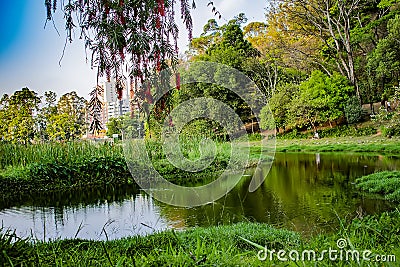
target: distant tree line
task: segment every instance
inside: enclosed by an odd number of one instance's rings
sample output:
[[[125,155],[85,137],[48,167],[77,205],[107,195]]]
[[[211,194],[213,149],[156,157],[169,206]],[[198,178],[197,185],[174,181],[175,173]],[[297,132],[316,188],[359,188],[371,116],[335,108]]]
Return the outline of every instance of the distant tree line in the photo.
[[[78,96],[75,91],[63,95],[57,100],[57,94],[51,91],[45,92],[44,96],[40,96],[35,92],[27,88],[15,92],[11,95],[4,94],[1,98],[0,103],[0,141],[5,142],[27,144],[34,141],[66,141],[79,139],[86,132],[87,126],[87,115],[88,102],[82,97]]]

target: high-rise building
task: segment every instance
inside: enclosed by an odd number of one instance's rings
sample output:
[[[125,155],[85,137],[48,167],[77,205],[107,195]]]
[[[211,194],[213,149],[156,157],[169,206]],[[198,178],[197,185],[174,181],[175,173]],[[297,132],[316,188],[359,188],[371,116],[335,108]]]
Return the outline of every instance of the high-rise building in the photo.
[[[105,113],[104,120],[105,118],[104,125],[108,122],[110,118],[115,118],[125,114],[130,113],[130,109],[129,92],[128,88],[125,86],[123,90],[122,99],[118,100],[116,88],[116,81],[110,82],[104,82],[104,96],[105,94],[104,101],[105,99],[104,106],[104,111]]]

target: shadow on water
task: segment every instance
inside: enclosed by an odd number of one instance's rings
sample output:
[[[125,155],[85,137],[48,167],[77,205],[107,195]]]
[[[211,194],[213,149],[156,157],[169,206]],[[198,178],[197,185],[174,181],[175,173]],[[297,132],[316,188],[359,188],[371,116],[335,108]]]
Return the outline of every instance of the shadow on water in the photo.
[[[212,204],[194,208],[180,208],[161,204],[132,186],[116,187],[60,193],[35,195],[12,203],[1,203],[0,222],[6,228],[15,229],[20,236],[32,236],[41,240],[61,238],[82,238],[99,240],[112,239],[138,234],[146,234],[170,228],[182,229],[188,227],[227,224],[243,221],[263,222],[298,231],[308,235],[332,231],[338,228],[339,222],[338,218],[355,218],[391,209],[395,206],[390,202],[365,198],[353,187],[355,178],[378,171],[400,169],[400,159],[396,157],[375,155],[332,153],[277,153],[272,167],[268,175],[262,165],[258,175],[267,177],[259,189],[252,193],[248,193],[248,187],[255,169],[249,169],[236,187],[225,197]]]

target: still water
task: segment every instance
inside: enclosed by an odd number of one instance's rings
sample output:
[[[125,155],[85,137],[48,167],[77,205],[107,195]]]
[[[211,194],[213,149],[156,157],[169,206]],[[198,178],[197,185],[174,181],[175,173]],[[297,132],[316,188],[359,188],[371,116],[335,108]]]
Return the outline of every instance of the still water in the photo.
[[[400,158],[392,156],[334,153],[277,153],[273,165],[262,186],[255,192],[249,193],[248,188],[253,170],[249,169],[238,185],[226,196],[215,203],[195,208],[181,208],[169,206],[155,201],[145,193],[134,188],[110,188],[99,190],[38,196],[15,203],[8,208],[0,208],[0,227],[15,230],[17,235],[42,240],[52,240],[60,238],[77,238],[99,240],[113,239],[135,235],[141,235],[172,228],[177,229],[184,229],[189,227],[228,224],[243,221],[262,222],[297,231],[306,235],[334,231],[339,225],[338,218],[352,218],[389,210],[395,206],[391,203],[381,200],[372,200],[360,194],[354,187],[354,178],[381,170],[400,170]],[[4,207],[4,203],[0,203],[0,207]]]

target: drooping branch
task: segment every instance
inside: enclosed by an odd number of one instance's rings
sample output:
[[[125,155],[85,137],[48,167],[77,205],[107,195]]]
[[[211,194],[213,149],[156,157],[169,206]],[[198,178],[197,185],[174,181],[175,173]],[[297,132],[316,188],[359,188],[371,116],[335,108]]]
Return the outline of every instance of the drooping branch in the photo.
[[[178,52],[177,44],[178,30],[174,17],[175,13],[174,9],[178,1],[181,8],[181,17],[189,33],[189,40],[192,36],[192,26],[191,9],[195,6],[188,4],[190,0],[146,0],[142,1],[136,0],[64,0],[59,3],[64,14],[65,26],[68,41],[72,42],[74,38],[74,31],[80,30],[80,39],[84,39],[85,46],[91,53],[91,67],[97,69],[98,77],[104,77],[108,80],[113,79],[117,81],[131,79],[136,84],[135,88],[139,90],[137,96],[145,97],[144,91],[147,90],[143,84],[155,71],[159,71],[177,62]],[[53,20],[52,14],[56,11],[57,1],[44,0],[47,12],[47,20]]]

